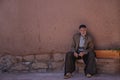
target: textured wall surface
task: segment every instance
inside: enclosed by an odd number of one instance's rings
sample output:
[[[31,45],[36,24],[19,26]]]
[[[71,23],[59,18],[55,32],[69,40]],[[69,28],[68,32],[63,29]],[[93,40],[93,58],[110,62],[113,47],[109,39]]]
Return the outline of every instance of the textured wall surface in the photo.
[[[78,26],[82,23],[86,24],[88,26],[89,32],[93,35],[97,49],[120,48],[120,0],[0,0],[0,53],[22,54],[38,54],[42,52],[64,52],[69,50],[73,34],[78,31]]]

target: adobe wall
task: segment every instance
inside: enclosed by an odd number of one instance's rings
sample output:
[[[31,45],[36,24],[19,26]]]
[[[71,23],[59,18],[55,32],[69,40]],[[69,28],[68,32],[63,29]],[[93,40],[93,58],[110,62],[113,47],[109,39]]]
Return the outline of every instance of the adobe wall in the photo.
[[[96,46],[96,50],[97,49],[120,48],[120,26],[119,28],[120,22],[120,0],[0,0],[0,53],[8,53],[16,55],[27,54],[40,54],[46,52],[50,53],[53,52],[65,52],[69,50],[73,34],[78,31],[78,26],[82,23],[86,24],[88,26],[89,32],[93,35],[95,42]]]

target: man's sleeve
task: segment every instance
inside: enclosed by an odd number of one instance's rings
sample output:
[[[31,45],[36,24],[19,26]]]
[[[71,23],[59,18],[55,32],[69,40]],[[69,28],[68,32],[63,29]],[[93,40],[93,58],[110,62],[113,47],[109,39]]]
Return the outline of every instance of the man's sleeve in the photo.
[[[94,50],[94,46],[93,39],[90,38],[90,41],[88,42],[88,46],[86,50],[88,52],[90,52]]]
[[[76,45],[75,40],[73,35],[71,47],[71,51],[74,52],[76,51],[75,48]]]

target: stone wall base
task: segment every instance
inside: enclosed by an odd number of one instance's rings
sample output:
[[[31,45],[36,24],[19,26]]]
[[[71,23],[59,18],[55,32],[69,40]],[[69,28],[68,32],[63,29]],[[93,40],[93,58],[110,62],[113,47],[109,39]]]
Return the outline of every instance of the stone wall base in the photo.
[[[96,59],[97,65],[97,73],[104,73],[111,74],[118,73],[119,75],[120,71],[120,59]],[[84,68],[85,64],[84,64],[83,60],[78,60],[76,63],[76,68],[78,72],[83,73],[84,73]]]
[[[0,55],[0,73],[5,72],[64,72],[64,61],[65,53],[55,53],[51,54],[45,54],[33,55],[17,56],[5,54],[4,55]],[[97,67],[98,73],[120,73],[120,59],[96,59],[97,63]],[[84,73],[84,66],[85,66],[82,60],[80,62],[76,61],[76,71],[82,73]]]
[[[64,58],[65,54],[61,53],[56,53],[54,54],[47,54],[33,55],[17,56],[9,55],[5,54],[7,55],[0,55],[0,72],[53,72],[60,71],[62,70],[63,72],[64,62]]]

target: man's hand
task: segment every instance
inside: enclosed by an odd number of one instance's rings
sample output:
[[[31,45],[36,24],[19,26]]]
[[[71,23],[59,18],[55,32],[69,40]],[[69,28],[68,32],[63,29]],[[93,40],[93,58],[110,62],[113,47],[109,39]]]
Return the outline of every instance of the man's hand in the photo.
[[[79,55],[79,56],[83,57],[85,53],[84,52],[80,52]]]
[[[74,51],[74,55],[77,59],[79,55],[75,52]]]

